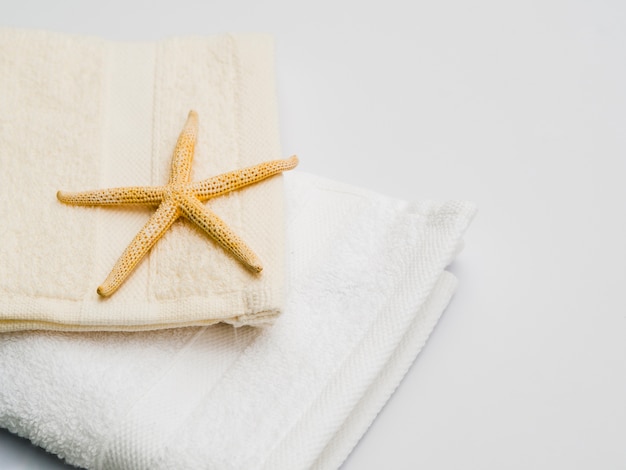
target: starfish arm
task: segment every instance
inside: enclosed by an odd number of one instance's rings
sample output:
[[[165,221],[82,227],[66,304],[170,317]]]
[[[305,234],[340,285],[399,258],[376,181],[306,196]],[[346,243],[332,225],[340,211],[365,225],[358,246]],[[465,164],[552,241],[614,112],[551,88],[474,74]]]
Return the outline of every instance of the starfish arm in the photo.
[[[198,132],[198,114],[193,110],[189,112],[187,121],[178,139],[174,152],[169,182],[171,184],[183,183],[189,181],[191,169],[191,165],[194,154],[194,150]]]
[[[196,196],[202,201],[233,191],[245,186],[253,184],[282,172],[295,168],[298,163],[298,159],[295,155],[287,159],[283,159],[264,162],[260,164],[220,175],[201,181],[190,184],[190,187]]]
[[[57,199],[65,204],[87,206],[129,205],[135,204],[146,205],[159,205],[163,197],[164,187],[123,187],[116,188],[77,192],[57,191]]]
[[[138,264],[145,255],[163,235],[167,230],[180,215],[178,207],[169,200],[163,202],[145,225],[137,234],[118,260],[112,270],[103,283],[97,290],[98,294],[104,297],[110,296],[116,291]]]
[[[237,235],[215,214],[203,205],[198,199],[188,196],[184,196],[180,202],[180,207],[184,215],[208,234],[221,246],[249,269],[254,272],[259,272],[263,269],[260,261],[251,249],[245,244],[241,238]]]

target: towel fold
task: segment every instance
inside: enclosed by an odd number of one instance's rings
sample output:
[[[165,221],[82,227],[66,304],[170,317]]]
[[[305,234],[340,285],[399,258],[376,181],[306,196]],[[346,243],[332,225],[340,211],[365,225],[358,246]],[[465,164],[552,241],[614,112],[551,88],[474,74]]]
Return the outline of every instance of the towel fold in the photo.
[[[101,299],[95,292],[123,251],[154,211],[148,208],[82,208],[62,205],[55,197],[57,190],[71,191],[125,186],[160,185],[167,183],[173,149],[190,108],[199,112],[200,128],[191,177],[198,180],[280,157],[273,73],[273,47],[271,38],[261,35],[224,35],[206,38],[174,38],[155,43],[115,43],[98,39],[43,32],[0,30],[0,219],[0,331],[31,329],[74,330],[140,330],[227,322],[237,325],[259,325],[271,323],[284,307],[284,217],[282,180],[279,176],[207,203],[260,257],[265,270],[259,275],[252,274],[207,237],[185,221],[176,222],[111,299]]]
[[[267,329],[221,325],[132,333],[17,332],[0,335],[0,424],[80,467],[98,469],[333,469],[340,465],[386,401],[425,342],[454,291],[456,279],[444,269],[458,251],[462,235],[475,212],[472,204],[460,202],[404,202],[294,171],[284,177],[286,193],[288,295],[284,313]]]

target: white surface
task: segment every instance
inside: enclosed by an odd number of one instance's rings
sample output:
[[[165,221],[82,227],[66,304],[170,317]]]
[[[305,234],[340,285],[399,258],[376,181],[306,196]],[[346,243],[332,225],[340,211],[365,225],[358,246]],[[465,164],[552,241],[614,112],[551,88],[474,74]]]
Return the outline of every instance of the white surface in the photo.
[[[626,457],[626,303],[620,291],[626,283],[626,23],[626,3],[532,1],[520,2],[458,2],[421,3],[389,1],[377,5],[325,2],[146,2],[3,2],[0,24],[90,34],[116,39],[155,39],[174,34],[208,34],[227,31],[263,31],[273,33],[277,41],[278,92],[284,155],[298,153],[304,170],[406,199],[470,199],[479,205],[479,214],[467,234],[465,250],[451,269],[460,278],[458,293],[410,373],[343,468],[350,469],[563,468],[624,468]],[[55,460],[0,432],[0,468],[60,468]]]

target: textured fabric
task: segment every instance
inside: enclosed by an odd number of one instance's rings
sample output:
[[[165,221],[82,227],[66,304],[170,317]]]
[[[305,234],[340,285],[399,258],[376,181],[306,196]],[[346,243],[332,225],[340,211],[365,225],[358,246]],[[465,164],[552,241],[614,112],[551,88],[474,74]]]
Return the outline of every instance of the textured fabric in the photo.
[[[279,176],[207,203],[260,257],[265,270],[259,275],[253,274],[185,220],[176,222],[111,299],[102,300],[95,292],[123,251],[154,211],[149,208],[84,208],[62,205],[55,197],[57,190],[73,191],[111,187],[166,184],[168,178],[174,146],[191,108],[199,113],[200,128],[191,177],[196,180],[282,157],[280,153],[274,88],[272,40],[260,35],[225,35],[206,38],[174,38],[155,43],[114,43],[92,38],[40,32],[0,30],[0,215],[4,221],[0,230],[0,331],[27,329],[83,330],[140,330],[223,322],[257,325],[270,323],[284,306],[284,217],[282,180]]]
[[[0,425],[26,437],[77,466],[101,469],[333,469],[340,465],[394,389],[427,338],[453,293],[457,281],[444,269],[457,253],[463,233],[475,212],[471,204],[459,202],[403,202],[294,171],[286,175],[288,296],[285,310],[272,327],[262,329],[224,325],[134,333],[98,333],[20,332],[0,335]]]

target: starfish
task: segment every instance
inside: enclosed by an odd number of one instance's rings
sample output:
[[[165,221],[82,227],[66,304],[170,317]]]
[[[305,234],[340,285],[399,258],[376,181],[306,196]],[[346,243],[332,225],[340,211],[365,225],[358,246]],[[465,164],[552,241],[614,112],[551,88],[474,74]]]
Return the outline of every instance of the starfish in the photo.
[[[107,297],[115,292],[149,251],[179,217],[183,216],[194,223],[209,235],[223,248],[253,272],[258,273],[263,269],[260,260],[248,246],[218,216],[205,206],[202,202],[255,183],[284,171],[293,169],[298,163],[297,157],[293,156],[287,159],[268,161],[257,165],[229,172],[200,181],[194,182],[190,181],[191,166],[198,129],[198,114],[194,111],[190,111],[185,125],[178,139],[174,152],[169,181],[165,186],[124,187],[78,192],[59,191],[56,196],[61,202],[72,205],[91,206],[141,205],[158,206],[156,211],[127,247],[103,283],[96,290],[100,296]]]

